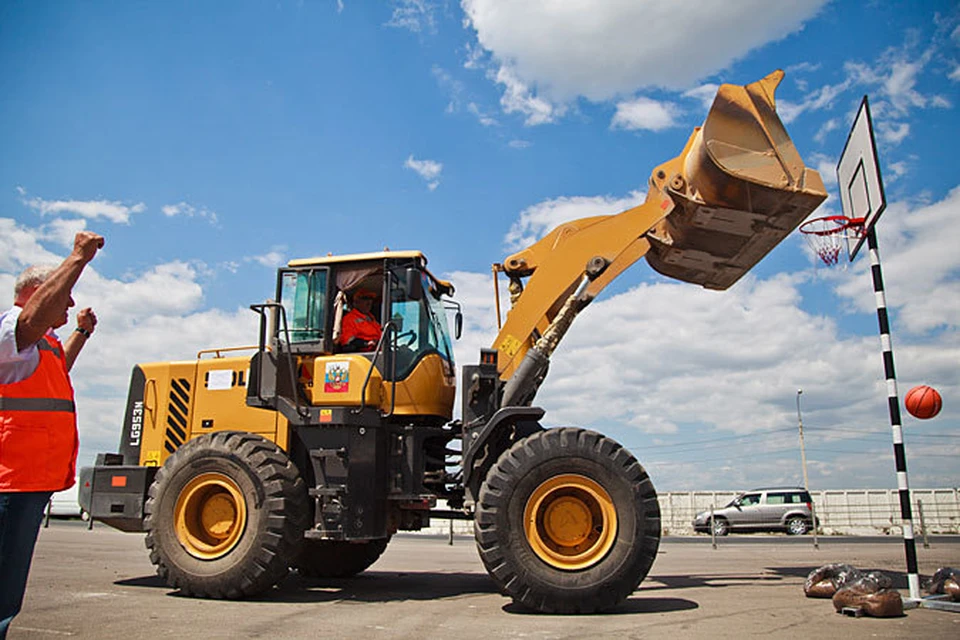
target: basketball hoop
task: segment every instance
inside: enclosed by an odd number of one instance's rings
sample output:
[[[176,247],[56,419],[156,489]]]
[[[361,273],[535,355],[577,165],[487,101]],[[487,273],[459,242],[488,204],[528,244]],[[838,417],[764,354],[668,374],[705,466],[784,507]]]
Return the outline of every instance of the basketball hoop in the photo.
[[[828,266],[836,265],[839,261],[839,256],[846,239],[859,239],[863,229],[864,218],[850,218],[840,215],[833,215],[810,220],[802,224],[799,229],[815,254]]]

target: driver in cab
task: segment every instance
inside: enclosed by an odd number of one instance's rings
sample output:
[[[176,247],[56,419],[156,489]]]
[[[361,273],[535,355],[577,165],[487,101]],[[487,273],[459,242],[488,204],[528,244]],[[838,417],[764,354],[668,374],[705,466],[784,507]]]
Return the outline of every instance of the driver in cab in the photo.
[[[340,343],[346,350],[361,351],[369,351],[375,348],[382,334],[382,327],[371,312],[377,295],[374,291],[360,288],[353,293],[351,309],[343,318],[341,328]]]

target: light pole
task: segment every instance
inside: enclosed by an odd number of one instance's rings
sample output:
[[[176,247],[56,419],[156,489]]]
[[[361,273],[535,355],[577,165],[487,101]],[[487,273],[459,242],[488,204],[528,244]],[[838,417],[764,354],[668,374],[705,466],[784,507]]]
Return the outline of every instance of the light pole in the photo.
[[[799,433],[799,437],[804,488],[809,495],[809,488],[803,431],[803,427],[800,403],[800,399],[803,392],[801,387],[797,392],[796,398]],[[811,506],[812,528],[814,544],[815,549],[819,549],[817,534],[818,523],[817,521],[814,503],[811,496]]]

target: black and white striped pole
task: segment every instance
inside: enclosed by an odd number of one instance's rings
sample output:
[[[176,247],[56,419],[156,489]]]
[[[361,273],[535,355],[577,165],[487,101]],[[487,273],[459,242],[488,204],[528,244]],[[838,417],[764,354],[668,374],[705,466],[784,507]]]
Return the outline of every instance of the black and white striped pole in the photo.
[[[886,202],[867,96],[864,96],[837,166],[837,175],[842,207],[845,216],[862,227],[862,232],[847,236],[849,260],[853,261],[864,242],[868,245],[878,317],[888,398],[888,406],[892,433],[910,597],[916,603],[920,602],[919,579],[905,451],[891,337],[891,329],[886,304],[875,225],[886,206]]]
[[[892,434],[904,544],[906,557],[909,594],[911,599],[920,600],[920,590],[917,557],[912,518],[912,513],[898,391],[897,387],[889,317],[887,311],[878,246],[874,228],[870,228],[867,233],[867,238],[877,310],[885,376],[888,394],[888,404]]]

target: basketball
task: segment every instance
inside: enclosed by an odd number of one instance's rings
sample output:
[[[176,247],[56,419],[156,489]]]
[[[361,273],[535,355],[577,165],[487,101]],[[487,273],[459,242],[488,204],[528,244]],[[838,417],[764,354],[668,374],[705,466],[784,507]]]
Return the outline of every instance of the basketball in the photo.
[[[942,399],[940,395],[934,388],[924,385],[919,385],[909,390],[905,396],[904,403],[907,410],[911,415],[919,419],[929,419],[935,417],[940,411],[942,407]]]

